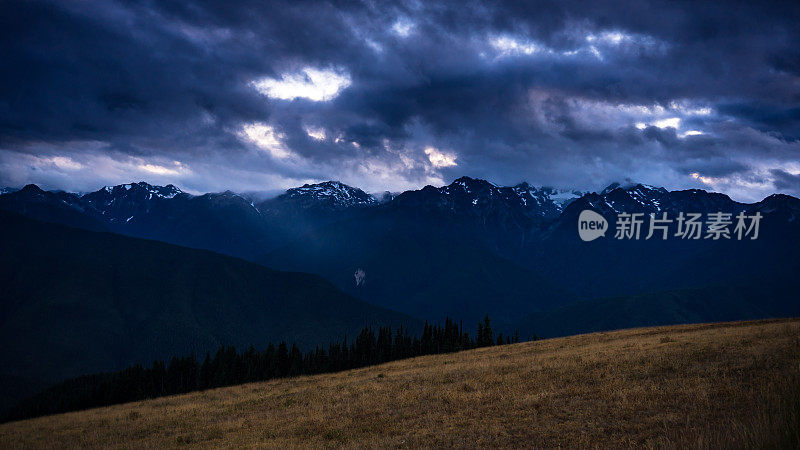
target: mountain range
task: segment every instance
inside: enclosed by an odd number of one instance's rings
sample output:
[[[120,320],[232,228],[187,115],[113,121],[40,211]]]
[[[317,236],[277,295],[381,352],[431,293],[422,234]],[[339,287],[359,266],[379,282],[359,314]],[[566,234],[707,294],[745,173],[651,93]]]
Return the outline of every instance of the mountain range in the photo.
[[[210,348],[222,343],[243,346],[284,339],[311,346],[328,342],[369,323],[400,323],[414,330],[423,320],[440,321],[449,316],[469,326],[489,314],[497,331],[553,336],[635,326],[799,315],[800,199],[778,194],[750,204],[737,202],[723,194],[694,190],[672,191],[642,184],[610,185],[598,193],[535,187],[525,183],[506,187],[464,176],[450,184],[377,197],[335,181],[301,186],[262,202],[231,192],[191,195],[172,185],[153,186],[143,182],[108,187],[85,194],[45,191],[32,184],[0,194],[2,308],[0,342],[1,379],[10,397],[61,378]],[[761,214],[760,235],[757,240],[614,239],[611,228],[602,239],[583,243],[577,232],[579,214],[588,208],[614,224],[619,213],[642,213],[646,231],[650,215],[693,213]]]
[[[161,187],[138,183],[115,186],[82,195],[44,191],[33,185],[0,196],[0,208],[38,219],[84,229],[105,231],[219,252],[275,268],[319,274],[349,294],[373,304],[424,319],[441,321],[447,314],[473,323],[488,312],[503,327],[519,327],[520,319],[582,301],[726,285],[796,265],[794,257],[780,253],[794,243],[800,227],[800,199],[776,194],[754,204],[739,203],[722,194],[696,190],[673,191],[642,184],[612,184],[597,193],[530,186],[528,182],[506,187],[464,176],[444,187],[429,186],[378,199],[360,189],[333,181],[294,188],[277,197],[257,202],[233,192],[190,195],[171,185]],[[592,242],[582,242],[575,231],[579,213],[587,208],[599,213],[613,224],[618,212],[657,214],[763,212],[762,238],[756,241],[668,240],[620,241],[609,237]],[[536,332],[524,326],[523,332]]]

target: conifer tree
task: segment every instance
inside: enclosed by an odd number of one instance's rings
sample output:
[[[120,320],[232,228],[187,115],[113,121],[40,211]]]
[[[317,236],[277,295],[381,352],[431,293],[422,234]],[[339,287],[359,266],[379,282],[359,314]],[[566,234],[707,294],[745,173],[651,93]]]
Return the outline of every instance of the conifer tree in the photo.
[[[425,323],[421,336],[410,336],[407,329],[400,327],[394,333],[391,327],[379,327],[376,334],[372,327],[364,328],[354,341],[349,341],[346,335],[341,342],[333,342],[326,347],[317,347],[304,352],[295,343],[290,346],[284,340],[277,347],[271,343],[261,352],[252,345],[240,354],[233,346],[221,345],[214,354],[207,352],[201,365],[194,355],[171,358],[168,365],[161,361],[155,361],[151,368],[135,365],[117,372],[84,376],[65,381],[44,391],[4,417],[7,420],[81,409],[254,381],[290,376],[337,371],[422,355],[457,351],[471,348],[512,343],[512,338],[499,333],[495,342],[488,314],[478,325],[474,340],[463,328],[463,324],[447,318],[443,325]],[[519,332],[514,332],[513,342],[519,342]]]

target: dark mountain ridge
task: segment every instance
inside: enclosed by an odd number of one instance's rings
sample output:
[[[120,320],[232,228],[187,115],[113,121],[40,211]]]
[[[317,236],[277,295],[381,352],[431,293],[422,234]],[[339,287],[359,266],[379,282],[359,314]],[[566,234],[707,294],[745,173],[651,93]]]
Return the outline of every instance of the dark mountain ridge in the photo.
[[[0,211],[0,286],[0,375],[41,381],[52,381],[83,374],[108,370],[194,352],[200,356],[222,344],[244,348],[250,345],[261,346],[285,340],[307,348],[336,341],[369,325],[402,325],[414,331],[422,326],[416,319],[362,302],[346,294],[318,276],[302,273],[280,272],[228,256],[158,242],[69,228]]]

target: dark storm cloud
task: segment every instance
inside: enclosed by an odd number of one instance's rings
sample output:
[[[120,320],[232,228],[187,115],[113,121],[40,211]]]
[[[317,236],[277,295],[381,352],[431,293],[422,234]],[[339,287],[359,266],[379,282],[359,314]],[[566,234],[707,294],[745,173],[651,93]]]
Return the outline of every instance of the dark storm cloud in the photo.
[[[784,189],[789,190],[795,192],[800,191],[800,174],[791,174],[783,170],[779,169],[773,169],[772,172],[776,179],[775,182],[775,186],[779,189]]]
[[[800,139],[800,98],[793,103],[788,104],[755,102],[745,103],[723,104],[719,106],[720,113],[729,115],[751,124],[755,127],[767,132],[772,131],[776,131],[784,135],[793,139]]]
[[[464,173],[505,183],[521,181],[594,190],[615,179],[633,178],[674,188],[703,186],[751,199],[777,189],[798,194],[798,184],[785,181],[800,172],[800,52],[800,9],[796,2],[610,2],[236,2],[2,2],[0,10],[0,179],[5,185],[38,182],[69,189],[86,189],[136,176],[174,182],[193,190],[265,190],[305,181],[335,178],[373,190],[400,189],[447,181]],[[298,89],[341,83],[321,99]]]

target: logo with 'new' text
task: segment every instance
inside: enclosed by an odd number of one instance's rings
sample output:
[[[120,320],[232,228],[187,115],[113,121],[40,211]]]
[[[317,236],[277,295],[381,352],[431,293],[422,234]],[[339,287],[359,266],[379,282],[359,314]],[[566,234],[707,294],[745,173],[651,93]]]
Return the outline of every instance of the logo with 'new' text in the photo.
[[[760,212],[749,215],[742,211],[735,215],[731,213],[715,212],[704,214],[679,212],[675,218],[670,218],[666,211],[660,214],[630,213],[621,212],[617,214],[614,238],[618,240],[644,240],[655,239],[666,240],[671,237],[686,240],[709,239],[713,240],[728,239],[742,240],[746,239],[753,240],[758,238],[762,216]],[[609,225],[605,217],[589,209],[581,211],[578,220],[578,232],[581,239],[588,242],[605,236]]]
[[[579,235],[582,240],[587,242],[592,241],[600,237],[604,237],[608,227],[608,222],[603,216],[591,210],[584,210],[579,214],[578,225],[578,229]]]

